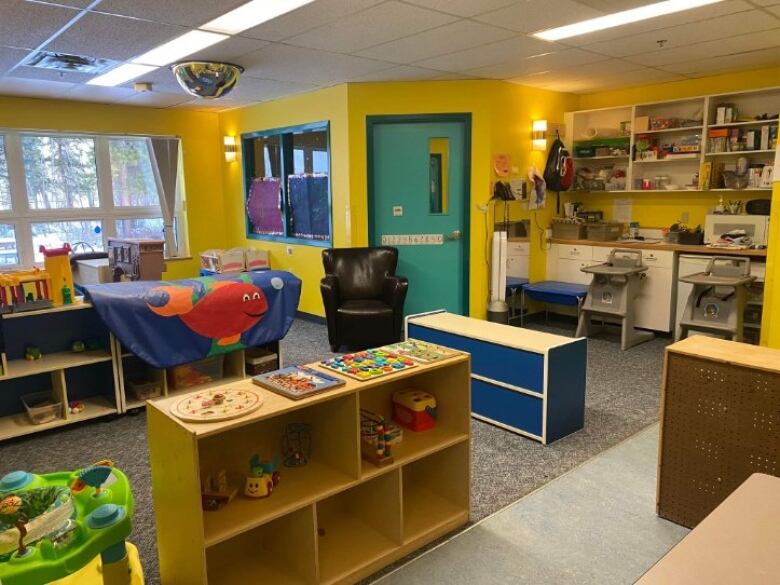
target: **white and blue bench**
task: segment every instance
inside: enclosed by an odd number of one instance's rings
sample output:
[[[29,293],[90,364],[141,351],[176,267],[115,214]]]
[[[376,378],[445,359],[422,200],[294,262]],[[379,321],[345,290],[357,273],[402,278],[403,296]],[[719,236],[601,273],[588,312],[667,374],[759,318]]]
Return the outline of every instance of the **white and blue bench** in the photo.
[[[587,342],[585,338],[571,338],[460,316],[443,311],[418,315],[411,315],[406,318],[406,337],[435,343],[470,353],[472,374],[472,416],[479,419],[547,444],[583,428],[586,382],[587,354]]]

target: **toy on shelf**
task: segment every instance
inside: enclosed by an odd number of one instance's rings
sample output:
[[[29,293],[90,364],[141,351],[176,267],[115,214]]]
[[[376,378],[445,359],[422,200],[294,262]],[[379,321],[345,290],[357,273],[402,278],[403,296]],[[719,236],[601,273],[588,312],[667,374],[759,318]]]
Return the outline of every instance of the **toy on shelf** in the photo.
[[[162,280],[162,274],[165,270],[164,253],[164,240],[125,238],[108,238],[108,250],[109,268],[114,282],[146,280]]]
[[[227,475],[225,470],[219,470],[215,475],[208,475],[203,479],[201,495],[202,505],[203,510],[208,511],[212,511],[217,510],[231,502],[235,497],[238,491],[237,488],[230,486],[227,479]]]
[[[78,401],[70,401],[68,407],[69,405],[69,410],[70,414],[79,414],[85,410],[85,406],[82,402]]]
[[[73,302],[72,297],[72,292],[74,288],[73,278],[69,255],[71,251],[71,247],[67,242],[60,248],[52,248],[48,249],[42,245],[38,248],[44,257],[44,267],[50,278],[52,300],[55,305],[71,304]]]
[[[309,461],[311,454],[311,429],[310,425],[303,423],[291,423],[286,426],[282,439],[282,450],[285,467],[298,467],[305,466]]]
[[[262,461],[256,453],[250,460],[250,474],[246,477],[244,493],[245,496],[256,499],[269,497],[280,480],[280,474],[278,470],[279,464],[279,460],[267,461]]]
[[[389,427],[383,416],[365,409],[360,409],[361,435],[361,456],[376,465],[381,466],[393,463],[394,459],[391,453],[391,449]]]
[[[408,389],[393,393],[394,420],[403,427],[416,432],[428,430],[436,426],[437,406],[436,399],[432,394],[414,389]]]
[[[80,340],[76,340],[72,342],[71,347],[71,351],[75,353],[81,353],[85,351],[86,350],[86,346],[84,341]]]
[[[261,407],[264,399],[254,391],[236,388],[218,389],[215,388],[189,394],[183,397],[172,405],[170,409],[171,414],[186,422],[210,422],[228,420],[246,415]]]
[[[460,355],[459,351],[448,348],[427,342],[413,339],[410,339],[382,347],[379,349],[400,355],[421,363],[430,363],[439,361]]]
[[[351,378],[363,381],[376,378],[411,368],[417,365],[412,359],[378,348],[331,358],[320,362],[321,366]]]
[[[87,469],[38,475],[25,471],[13,471],[0,479],[0,581],[4,585],[26,585],[44,583],[63,585],[143,585],[143,574],[135,547],[125,541],[131,531],[131,520],[134,504],[128,479],[121,471],[111,466],[97,464]],[[102,489],[109,484],[111,489]]]
[[[42,354],[40,348],[34,345],[30,344],[25,347],[25,354],[24,356],[25,360],[32,361],[39,360],[42,358]]]
[[[345,381],[304,366],[291,366],[252,377],[253,383],[293,400],[297,400],[344,385]]]
[[[49,272],[38,268],[27,270],[0,272],[0,314],[5,313],[47,309],[53,306],[51,296],[52,286]]]

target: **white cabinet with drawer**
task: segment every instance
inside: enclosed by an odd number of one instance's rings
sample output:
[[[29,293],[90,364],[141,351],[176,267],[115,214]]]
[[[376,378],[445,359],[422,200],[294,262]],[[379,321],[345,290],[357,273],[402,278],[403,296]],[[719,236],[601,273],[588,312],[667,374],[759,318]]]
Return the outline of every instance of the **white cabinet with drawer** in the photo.
[[[642,287],[642,291],[636,302],[636,327],[667,333],[672,330],[674,315],[675,264],[674,252],[661,250],[643,250],[643,263],[648,266]],[[616,243],[615,247],[560,244],[553,244],[548,253],[548,279],[588,285],[591,281],[591,275],[580,271],[583,267],[606,262],[612,249],[621,247]]]
[[[513,277],[528,278],[529,274],[530,242],[515,242],[509,241],[507,251],[507,276]]]

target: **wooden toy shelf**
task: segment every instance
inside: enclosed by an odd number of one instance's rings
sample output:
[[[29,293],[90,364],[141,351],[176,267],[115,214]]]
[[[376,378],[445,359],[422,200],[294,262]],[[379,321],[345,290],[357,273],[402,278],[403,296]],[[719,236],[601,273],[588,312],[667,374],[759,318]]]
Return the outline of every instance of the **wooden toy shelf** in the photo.
[[[168,412],[176,397],[147,402],[151,465],[162,582],[172,585],[244,585],[258,580],[276,584],[318,584],[353,583],[469,521],[470,459],[470,361],[466,354],[438,363],[422,365],[390,376],[364,382],[348,380],[345,386],[295,402],[242,380],[225,386],[252,388],[264,396],[264,406],[250,415],[225,422],[197,424],[182,422]],[[205,512],[201,510],[200,477],[224,469],[231,484],[241,489],[252,453],[268,459],[279,453],[283,428],[290,423],[304,422],[311,426],[312,452],[307,466],[281,469],[281,481],[269,498],[256,500],[240,495],[218,511]],[[436,428],[417,433],[404,429],[402,443],[393,448],[394,463],[379,468],[360,457],[359,409],[363,407],[390,417],[392,393],[412,386],[436,395],[438,415]]]
[[[41,310],[3,314],[0,331],[3,350],[0,356],[2,371],[0,375],[0,441],[122,412],[122,405],[113,350],[115,341],[88,303],[76,303]],[[62,417],[42,424],[33,424],[22,406],[21,395],[50,391],[52,399],[63,404]],[[76,339],[97,339],[108,349],[73,353],[69,345]],[[41,349],[42,357],[36,360],[24,360],[24,351],[27,344],[35,345]],[[79,401],[84,407],[81,412],[71,413],[67,405],[72,401]]]

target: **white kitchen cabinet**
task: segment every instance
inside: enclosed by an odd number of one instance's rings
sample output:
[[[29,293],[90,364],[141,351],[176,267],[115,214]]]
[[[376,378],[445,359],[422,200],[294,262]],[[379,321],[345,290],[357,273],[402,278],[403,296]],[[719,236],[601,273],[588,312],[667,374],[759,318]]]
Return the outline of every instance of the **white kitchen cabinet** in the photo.
[[[507,251],[507,276],[513,277],[528,278],[529,271],[530,246],[529,242],[515,242],[509,241]]]
[[[636,327],[663,332],[671,332],[673,319],[673,292],[675,281],[673,267],[655,266],[647,262],[648,267],[640,293],[635,302],[636,316]],[[673,256],[673,252],[667,253]]]

